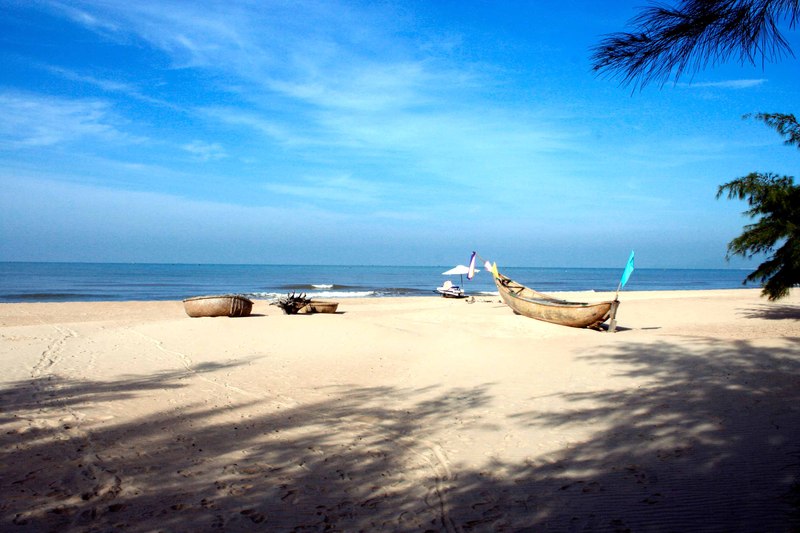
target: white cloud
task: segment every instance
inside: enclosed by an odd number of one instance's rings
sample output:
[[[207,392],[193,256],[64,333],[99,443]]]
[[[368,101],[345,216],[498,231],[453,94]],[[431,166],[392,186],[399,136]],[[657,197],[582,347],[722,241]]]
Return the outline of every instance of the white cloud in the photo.
[[[134,85],[128,83],[110,79],[99,78],[95,76],[82,74],[69,69],[51,65],[43,65],[44,69],[65,79],[91,85],[99,88],[104,91],[124,94],[135,99],[156,105],[178,109],[178,107],[166,101],[150,97],[142,93],[140,89]]]
[[[436,93],[471,84],[470,77],[464,74],[449,73],[440,65],[441,70],[434,70],[422,61],[408,61],[379,64],[355,60],[335,67],[318,71],[313,75],[299,72],[293,78],[270,81],[269,87],[287,97],[305,102],[321,109],[338,110],[345,112],[374,112],[409,109],[431,104],[438,100]]]
[[[238,99],[218,106],[198,104],[194,111],[225,124],[249,128],[290,149],[321,147],[341,149],[333,157],[338,170],[350,170],[352,164],[374,156],[399,160],[441,176],[467,180],[487,158],[501,159],[500,166],[530,167],[530,155],[565,145],[566,136],[536,122],[531,123],[513,112],[501,111],[481,96],[497,86],[496,69],[479,68],[467,62],[450,62],[448,55],[461,36],[450,34],[445,37],[407,33],[398,38],[398,26],[390,7],[358,10],[352,5],[335,3],[271,2],[258,7],[245,4],[158,2],[144,1],[129,5],[90,1],[81,4],[94,18],[84,22],[87,28],[129,32],[165,53],[176,66],[202,68]],[[490,152],[499,148],[502,159]]]
[[[114,33],[119,31],[119,26],[106,19],[100,18],[84,10],[59,2],[52,2],[52,5],[58,10],[62,12],[70,19],[95,31],[106,33]]]
[[[436,94],[440,99],[450,91],[479,86],[475,72],[462,67],[454,70],[411,39],[392,39],[392,15],[371,10],[356,13],[351,5],[334,3],[272,2],[255,9],[250,6],[209,3],[151,2],[143,1],[132,4],[100,3],[91,6],[92,19],[83,23],[90,29],[117,27],[136,36],[168,55],[176,66],[208,69],[223,74],[231,90],[245,92],[255,103],[276,96],[325,109],[368,112],[403,108],[428,104]]]
[[[267,118],[260,112],[230,107],[207,107],[196,109],[202,114],[226,124],[244,126],[281,143],[290,145],[295,144],[314,144],[313,139],[299,135],[295,128],[282,124],[278,121]]]
[[[53,2],[54,8],[88,29],[110,38],[121,39],[134,36],[167,53],[173,59],[175,67],[215,66],[222,69],[237,69],[248,63],[250,67],[260,63],[273,52],[252,46],[253,36],[267,35],[276,40],[276,49],[282,41],[278,38],[278,21],[269,22],[275,18],[272,14],[281,10],[279,4],[270,4],[262,9],[252,9],[244,5],[214,2],[194,3],[143,0],[139,2],[125,4],[112,2],[89,1],[81,2],[86,9],[80,9]],[[288,6],[283,9],[289,17],[293,9]]]
[[[127,94],[132,94],[136,92],[131,85],[117,81],[100,79],[93,76],[82,75],[68,69],[50,65],[45,65],[45,69],[68,80],[83,82],[96,86],[104,90],[114,92],[123,92]]]
[[[3,119],[0,123],[0,149],[18,149],[57,145],[87,138],[108,142],[127,143],[142,142],[141,138],[135,137],[120,131],[115,124],[119,120],[112,111],[110,104],[101,100],[81,100],[6,91],[0,93],[0,115]]]
[[[712,82],[686,83],[678,83],[677,86],[685,88],[706,88],[739,89],[746,89],[756,87],[767,83],[768,79],[741,79],[739,80],[727,80]]]
[[[195,140],[187,144],[182,145],[181,148],[194,156],[201,161],[219,160],[227,157],[227,154],[223,147],[218,143],[209,143],[199,140]]]
[[[350,204],[370,204],[379,201],[381,195],[378,186],[374,183],[363,180],[353,179],[351,176],[344,176],[321,177],[309,177],[293,184],[285,183],[273,183],[265,184],[264,188],[270,192],[281,195],[291,196],[306,202],[313,203],[326,202]]]
[[[335,208],[335,203],[408,217],[408,205],[429,205],[441,190],[450,189],[454,192],[436,200],[437,211],[456,211],[479,196],[488,203],[504,206],[510,196],[488,185],[500,175],[506,189],[523,195],[534,185],[537,193],[556,189],[563,171],[552,166],[552,154],[574,151],[579,142],[574,127],[552,120],[552,109],[536,112],[529,103],[521,109],[487,95],[503,84],[496,67],[449,60],[448,55],[461,38],[451,35],[434,47],[435,35],[397,34],[391,16],[374,9],[356,14],[352,5],[271,2],[259,8],[244,4],[225,5],[143,1],[130,5],[85,2],[81,4],[98,20],[108,20],[108,24],[86,23],[87,28],[129,32],[168,56],[175,66],[202,69],[202,80],[213,80],[213,89],[226,88],[232,95],[213,102],[198,100],[191,111],[203,119],[215,121],[215,130],[244,130],[248,143],[265,145],[258,155],[266,161],[270,150],[280,151],[276,159],[302,161],[310,166],[289,163],[266,174],[280,177],[280,183],[266,184],[263,189],[293,202]],[[221,145],[196,140],[181,147],[203,162],[227,156]],[[71,73],[75,78],[110,90],[134,93],[136,88],[126,84],[113,85],[93,76]],[[311,168],[323,168],[334,177],[300,177]]]

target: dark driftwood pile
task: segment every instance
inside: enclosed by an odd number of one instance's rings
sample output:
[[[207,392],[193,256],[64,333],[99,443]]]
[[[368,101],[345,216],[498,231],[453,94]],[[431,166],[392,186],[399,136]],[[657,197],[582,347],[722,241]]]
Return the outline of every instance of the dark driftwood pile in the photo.
[[[282,309],[285,314],[296,314],[303,308],[311,302],[311,299],[306,298],[306,294],[302,293],[297,296],[294,291],[292,293],[288,293],[286,297],[271,303],[271,305],[276,305]]]

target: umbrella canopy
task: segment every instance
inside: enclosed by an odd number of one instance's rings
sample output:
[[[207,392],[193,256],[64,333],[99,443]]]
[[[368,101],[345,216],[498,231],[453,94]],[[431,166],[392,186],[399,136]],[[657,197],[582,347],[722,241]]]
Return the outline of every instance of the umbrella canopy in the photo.
[[[461,278],[461,285],[463,285],[463,275],[468,274],[469,270],[467,266],[462,265],[458,265],[453,268],[442,273],[442,275],[459,275]],[[476,273],[480,271],[476,269],[474,272]]]
[[[469,270],[467,266],[462,265],[458,265],[453,268],[442,273],[442,275],[461,275],[468,274]],[[480,272],[476,268],[475,273]]]

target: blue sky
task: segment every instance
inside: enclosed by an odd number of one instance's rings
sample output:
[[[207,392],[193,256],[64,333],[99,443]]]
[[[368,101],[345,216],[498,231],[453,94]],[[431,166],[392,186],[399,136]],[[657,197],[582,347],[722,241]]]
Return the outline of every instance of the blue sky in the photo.
[[[714,199],[718,185],[755,170],[799,176],[800,154],[764,125],[741,117],[750,112],[799,112],[799,60],[791,57],[764,66],[716,65],[674,84],[634,91],[591,73],[590,50],[605,34],[622,30],[643,2],[521,2],[406,1],[402,2],[176,2],[0,1],[0,230],[0,260],[134,262],[447,265],[466,261],[472,249],[507,266],[624,266],[631,248],[636,250],[638,267],[750,267],[754,262],[724,261],[726,243],[742,231],[744,203]],[[796,54],[800,55],[800,31],[787,32]]]

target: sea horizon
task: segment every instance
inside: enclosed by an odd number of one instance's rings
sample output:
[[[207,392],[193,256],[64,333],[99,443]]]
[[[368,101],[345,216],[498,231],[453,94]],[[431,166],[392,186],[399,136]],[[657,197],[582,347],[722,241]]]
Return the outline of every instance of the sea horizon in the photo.
[[[473,296],[497,294],[492,277],[481,268],[471,281],[462,276],[446,276],[441,273],[455,265],[355,265],[265,264],[74,262],[48,261],[0,261],[0,303],[33,302],[106,301],[177,300],[208,294],[241,294],[256,299],[273,300],[292,292],[306,294],[310,297],[323,298],[438,296],[434,289],[448,279]],[[500,271],[520,282],[543,292],[611,292],[616,291],[623,268],[559,267],[532,267],[504,266]],[[624,290],[695,290],[751,288],[757,285],[742,285],[749,269],[735,268],[636,268]]]
[[[327,266],[340,267],[394,267],[392,266],[413,268],[440,267],[447,267],[447,264],[435,264],[359,263],[248,263],[205,262],[189,261],[182,262],[158,261],[79,261],[45,260],[36,261],[24,260],[2,260],[0,264],[60,264],[99,265],[187,265],[220,266],[308,266],[323,267]],[[655,270],[740,270],[744,271],[752,270],[752,267],[732,267],[642,267],[642,269]],[[618,268],[622,270],[622,266],[616,267],[556,266],[534,266],[528,265],[524,266],[509,264],[505,268],[540,268],[544,269],[553,268],[586,269],[609,269]],[[464,265],[469,256],[465,256]],[[482,268],[482,265],[476,265],[476,268]]]

